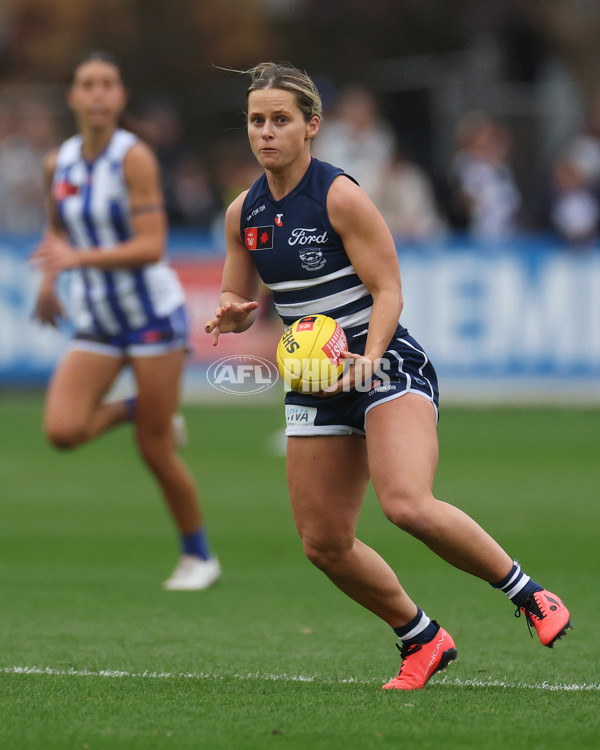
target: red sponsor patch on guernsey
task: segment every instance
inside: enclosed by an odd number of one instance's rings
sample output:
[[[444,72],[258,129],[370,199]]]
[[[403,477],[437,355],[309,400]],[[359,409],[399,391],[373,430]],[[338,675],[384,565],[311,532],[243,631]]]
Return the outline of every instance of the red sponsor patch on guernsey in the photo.
[[[272,226],[246,228],[245,231],[244,238],[247,249],[252,250],[273,249],[273,226]]]
[[[79,186],[72,184],[65,180],[55,182],[53,191],[54,197],[57,201],[61,201],[71,196],[77,195],[79,192]]]

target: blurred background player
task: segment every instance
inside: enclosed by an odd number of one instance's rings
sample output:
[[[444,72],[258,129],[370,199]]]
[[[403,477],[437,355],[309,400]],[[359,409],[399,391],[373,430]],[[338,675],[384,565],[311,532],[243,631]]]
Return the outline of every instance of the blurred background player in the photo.
[[[59,449],[72,449],[95,438],[116,425],[133,420],[140,454],[159,484],[180,534],[182,555],[171,577],[163,585],[168,590],[206,589],[220,577],[219,561],[210,554],[194,479],[175,450],[184,427],[177,411],[181,376],[188,346],[188,322],[182,288],[174,271],[164,261],[167,229],[157,161],[152,151],[133,134],[117,127],[128,98],[117,61],[109,53],[93,52],[76,65],[67,100],[75,116],[79,132],[46,157],[44,167],[49,209],[49,226],[32,259],[43,273],[35,314],[44,323],[55,326],[63,311],[54,287],[60,272],[71,270],[71,315],[75,332],[68,352],[53,375],[46,397],[44,429],[50,442]],[[103,400],[125,365],[131,365],[137,387],[136,398],[110,402]]]
[[[438,458],[436,373],[425,352],[399,322],[403,301],[398,259],[391,233],[368,195],[342,170],[311,157],[311,143],[319,130],[322,103],[314,82],[303,72],[285,65],[263,63],[250,70],[251,82],[247,96],[247,126],[251,148],[265,174],[231,203],[226,216],[227,251],[220,304],[206,327],[216,345],[221,333],[246,330],[254,320],[259,277],[273,292],[276,309],[286,325],[305,315],[321,313],[335,318],[348,335],[350,370],[327,394],[287,393],[287,476],[293,514],[307,557],[347,595],[389,624],[402,642],[400,672],[383,688],[405,690],[422,689],[432,675],[457,658],[452,636],[412,601],[389,565],[374,550],[356,538],[356,528],[369,479],[388,520],[421,541],[448,563],[481,579],[504,592],[535,629],[543,645],[550,646],[570,628],[570,614],[559,598],[534,582],[476,522],[459,509],[433,497],[432,488]],[[322,261],[314,267],[303,266],[297,238],[306,234]],[[359,378],[358,371],[373,372],[383,358],[388,383],[376,378]],[[260,246],[251,242],[258,232]],[[361,381],[371,387],[354,388]]]
[[[352,86],[342,92],[333,110],[331,117],[324,122],[318,141],[314,144],[315,155],[318,159],[334,164],[338,164],[354,176],[364,190],[372,199],[380,184],[382,173],[393,160],[395,152],[395,138],[390,124],[381,114],[377,100],[369,89],[359,86]]]
[[[551,227],[570,249],[592,249],[597,244],[600,221],[600,208],[598,196],[585,171],[571,154],[566,152],[559,155],[553,165],[549,209]]]
[[[19,104],[12,113],[9,108],[4,107],[4,114],[14,121],[14,129],[10,128],[6,136],[2,137],[3,128],[0,123],[0,231],[17,234],[30,232],[38,234],[42,232],[46,223],[44,203],[44,187],[39,165],[44,156],[58,143],[55,120],[51,109],[42,101],[29,98]]]
[[[460,119],[455,132],[457,148],[451,167],[451,209],[456,223],[468,232],[473,238],[484,242],[504,240],[515,236],[520,228],[520,216],[522,201],[509,161],[511,146],[511,137],[507,128],[484,112],[469,112]]]

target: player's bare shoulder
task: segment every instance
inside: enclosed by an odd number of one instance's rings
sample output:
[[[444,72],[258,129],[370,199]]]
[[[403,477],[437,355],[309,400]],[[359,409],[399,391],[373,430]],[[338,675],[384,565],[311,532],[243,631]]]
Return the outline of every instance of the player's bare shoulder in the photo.
[[[235,251],[241,251],[247,253],[248,251],[241,239],[240,228],[241,230],[241,220],[243,204],[248,191],[246,190],[241,193],[231,202],[226,211],[225,216],[225,235],[228,253]]]
[[[58,158],[58,154],[59,148],[53,149],[44,156],[42,162],[42,167],[45,184],[49,185],[52,181],[57,164]]]
[[[155,153],[147,143],[140,139],[137,139],[128,150],[125,156],[125,162],[128,162],[132,164],[149,163],[155,165],[159,164]]]
[[[349,224],[353,225],[362,220],[367,221],[378,213],[372,201],[364,190],[356,183],[344,175],[339,175],[332,183],[328,191],[326,205],[329,218],[335,228]]]
[[[248,189],[242,192],[231,202],[226,211],[225,218],[225,226],[227,232],[231,231],[239,233],[243,204],[248,193]]]
[[[125,155],[123,162],[123,167],[125,178],[128,184],[140,182],[143,184],[148,181],[152,183],[158,181],[159,177],[160,169],[158,160],[154,152],[147,144],[138,139],[129,149]]]
[[[244,190],[231,202],[227,209],[226,213],[226,217],[230,217],[239,221],[241,217],[242,208],[246,197],[249,191],[248,190]]]

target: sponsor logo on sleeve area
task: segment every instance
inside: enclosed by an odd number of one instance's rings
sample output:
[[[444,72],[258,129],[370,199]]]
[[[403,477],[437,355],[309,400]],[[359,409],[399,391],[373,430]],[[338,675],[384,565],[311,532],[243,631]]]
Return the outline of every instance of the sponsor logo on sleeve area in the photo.
[[[255,227],[246,228],[244,237],[245,239],[245,244],[248,250],[258,250],[273,249],[273,232],[274,228],[272,224],[271,226]]]

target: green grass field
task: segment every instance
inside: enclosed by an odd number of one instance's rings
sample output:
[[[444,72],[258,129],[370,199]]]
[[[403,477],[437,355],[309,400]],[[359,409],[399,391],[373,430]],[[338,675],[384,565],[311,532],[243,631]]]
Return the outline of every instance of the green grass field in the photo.
[[[162,592],[160,582],[169,575],[179,553],[171,524],[154,485],[134,454],[129,428],[123,428],[72,454],[57,454],[45,444],[40,431],[41,398],[6,395],[0,399],[0,575],[2,614],[0,621],[0,747],[6,750],[160,748],[346,750],[406,748],[600,748],[600,673],[598,572],[600,411],[443,409],[440,425],[441,458],[436,483],[436,495],[462,507],[487,528],[534,578],[563,596],[572,611],[574,630],[552,651],[530,638],[523,618],[515,620],[511,603],[490,587],[455,570],[385,521],[372,494],[367,497],[359,531],[361,538],[387,557],[413,598],[455,636],[460,661],[418,693],[383,692],[379,687],[398,670],[399,657],[390,628],[340,594],[303,556],[287,501],[284,459],[274,453],[272,436],[283,426],[279,405],[186,406],[191,442],[183,453],[201,485],[211,542],[225,569],[222,583],[203,593]]]

